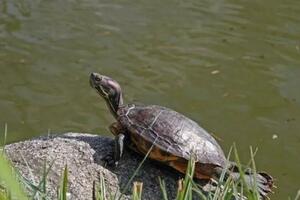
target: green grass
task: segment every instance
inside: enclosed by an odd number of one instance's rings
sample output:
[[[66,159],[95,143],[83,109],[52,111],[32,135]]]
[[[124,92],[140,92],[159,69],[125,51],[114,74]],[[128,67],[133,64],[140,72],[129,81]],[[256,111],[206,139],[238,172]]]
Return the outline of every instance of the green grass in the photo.
[[[19,199],[27,199],[27,197],[24,191],[24,189],[20,183],[20,182],[16,180],[18,179],[17,174],[10,165],[6,158],[5,158],[3,154],[0,154],[0,172],[1,170],[0,177],[0,186],[1,184],[0,191],[0,199],[14,199],[12,198]]]
[[[27,199],[27,197],[22,186],[18,180],[17,182],[18,177],[17,173],[14,170],[10,165],[10,164],[6,158],[4,152],[3,148],[6,142],[7,134],[7,124],[5,124],[4,137],[4,139],[3,146],[0,146],[0,199],[3,200],[16,198],[14,199]]]
[[[195,181],[193,178],[195,167],[195,162],[193,158],[191,158],[188,164],[186,174],[184,179],[178,181],[176,200],[191,200],[195,195],[198,199],[209,200],[230,200],[235,196],[244,196],[251,200],[258,200],[259,198],[258,194],[254,187],[252,188],[242,187],[239,185],[243,185],[243,180],[236,182],[229,178],[224,181],[225,172],[216,183],[215,189],[211,193],[204,194],[199,185]],[[9,173],[1,173],[0,179],[3,187],[0,187],[0,199],[8,200],[13,199],[40,199],[44,200],[48,199],[46,194],[47,194],[46,188],[47,184],[46,180],[53,162],[52,162],[48,168],[44,165],[43,175],[41,181],[36,185],[21,177],[16,176],[6,159],[1,155],[0,159],[1,169]],[[114,200],[121,199],[122,195],[126,193],[135,176],[142,166],[150,151],[149,151],[137,168],[130,179],[121,191],[121,195],[113,194],[107,190],[103,176],[101,175],[97,183],[95,181],[94,185],[93,200]],[[67,200],[68,180],[68,168],[66,166],[63,172],[60,184],[57,190],[57,198],[60,200]],[[138,182],[133,182],[132,199],[137,200],[142,200],[142,183]],[[160,178],[159,179],[160,187],[163,200],[169,200],[167,191],[165,186],[165,182]],[[253,151],[251,149],[251,160],[252,168],[255,172],[255,167]],[[239,162],[239,157],[238,159],[236,148],[233,148],[238,166],[242,168]],[[29,188],[30,194],[25,194],[24,187]],[[300,194],[298,194],[295,199],[299,198]],[[240,177],[244,177],[242,173]]]
[[[66,164],[64,171],[63,172],[62,178],[59,189],[58,190],[58,195],[57,193],[58,199],[59,200],[67,200],[67,196],[68,184],[68,169]]]
[[[244,178],[245,176],[235,145],[233,147],[230,151],[228,158],[229,159],[232,151],[240,173],[240,181],[233,181],[230,177],[225,179],[225,169],[218,180],[215,183],[215,187],[213,191],[204,193],[200,185],[197,184],[193,178],[195,167],[195,162],[192,156],[190,159],[184,179],[178,180],[176,200],[190,200],[194,197],[205,200],[230,200],[234,197],[244,197],[250,200],[258,200],[259,196],[256,182],[250,187],[245,183]],[[0,200],[25,199],[32,199],[45,200],[50,198],[47,195],[47,177],[54,162],[53,160],[47,168],[46,162],[44,163],[42,178],[38,183],[34,183],[23,177],[11,167],[3,152],[3,147],[0,147]],[[93,182],[93,200],[119,200],[128,190],[132,184],[132,200],[141,200],[142,198],[143,183],[139,182],[133,182],[134,178],[147,158],[152,148],[151,147],[125,186],[120,189],[121,194],[113,193],[106,186],[103,175],[101,173],[98,181]],[[57,198],[60,200],[66,200],[68,197],[68,169],[66,165],[62,174],[60,183],[57,188]],[[164,180],[158,176],[161,193],[162,200],[170,200]],[[250,157],[249,165],[255,174],[256,172],[256,168],[254,159],[255,153],[250,147]],[[293,200],[300,200],[300,189]],[[7,131],[5,127],[5,136]],[[29,170],[31,169],[27,166]]]

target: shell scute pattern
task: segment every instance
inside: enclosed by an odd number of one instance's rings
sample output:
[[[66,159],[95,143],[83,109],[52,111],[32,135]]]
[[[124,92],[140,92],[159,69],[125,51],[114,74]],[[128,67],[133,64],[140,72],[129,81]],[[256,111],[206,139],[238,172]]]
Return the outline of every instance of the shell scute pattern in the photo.
[[[128,130],[129,134],[135,134],[139,135],[139,141],[134,141],[138,143],[143,144],[145,140],[151,144],[155,142],[155,147],[160,149],[175,156],[187,159],[188,160],[192,154],[196,156],[196,160],[201,163],[207,163],[222,166],[224,166],[226,159],[222,150],[213,137],[211,136],[195,122],[189,119],[183,115],[167,108],[153,105],[147,106],[128,105],[120,108],[118,112],[119,116],[118,121]]]

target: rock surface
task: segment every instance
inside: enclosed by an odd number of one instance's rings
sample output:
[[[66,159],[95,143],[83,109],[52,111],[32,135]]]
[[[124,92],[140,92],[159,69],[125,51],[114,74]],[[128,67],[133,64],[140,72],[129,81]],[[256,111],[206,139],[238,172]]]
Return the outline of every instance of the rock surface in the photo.
[[[118,166],[114,168],[106,167],[103,158],[112,153],[114,145],[114,141],[110,138],[90,134],[72,133],[68,133],[61,135],[45,136],[26,141],[10,144],[5,147],[6,154],[13,164],[19,171],[23,177],[38,185],[42,178],[44,162],[48,168],[53,161],[53,163],[47,179],[47,191],[49,199],[57,199],[57,188],[60,182],[65,165],[67,165],[68,169],[69,199],[88,200],[92,199],[92,195],[93,181],[99,182],[99,178],[101,174],[104,178],[107,190],[113,194],[120,193],[128,181],[143,158],[143,157],[133,152],[126,150]],[[165,180],[167,190],[169,193],[169,199],[174,199],[176,195],[177,185],[178,180],[182,175],[165,166],[150,160],[146,160],[141,169],[133,180],[143,182],[143,192],[142,199],[149,200],[162,199],[162,194],[159,185],[158,176]],[[129,189],[121,199],[130,199],[132,183]]]

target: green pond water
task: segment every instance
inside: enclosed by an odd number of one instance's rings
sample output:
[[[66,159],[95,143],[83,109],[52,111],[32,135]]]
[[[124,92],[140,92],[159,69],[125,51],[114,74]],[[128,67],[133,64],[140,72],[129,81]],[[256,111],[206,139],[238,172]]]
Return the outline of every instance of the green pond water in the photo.
[[[76,0],[0,0],[0,133],[2,141],[5,123],[8,125],[8,142],[23,140],[48,133],[83,132],[106,135],[111,135],[106,127],[115,120],[108,111],[105,102],[90,88],[88,80],[90,72],[99,72],[110,76],[119,81],[123,89],[126,102],[141,102],[147,104],[158,104],[172,108],[190,117],[216,136],[224,151],[228,152],[231,145],[235,142],[244,163],[250,158],[248,146],[258,147],[259,151],[256,157],[258,169],[269,172],[276,180],[277,188],[271,199],[287,199],[294,196],[300,187],[300,15],[300,1],[292,0],[239,1],[235,0],[145,1],[128,0],[118,1]]]

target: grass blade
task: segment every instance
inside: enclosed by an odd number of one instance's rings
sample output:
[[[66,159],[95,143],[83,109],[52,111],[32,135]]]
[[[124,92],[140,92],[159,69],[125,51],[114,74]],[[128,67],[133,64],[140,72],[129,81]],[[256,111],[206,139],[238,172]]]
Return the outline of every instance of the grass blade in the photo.
[[[122,191],[121,192],[120,196],[119,196],[118,200],[120,200],[123,195],[123,194],[127,192],[129,186],[136,175],[142,166],[146,159],[147,159],[155,144],[155,141],[157,140],[155,140],[152,145],[149,149],[147,153],[144,157],[142,161],[141,161],[131,177],[130,178],[129,180]],[[114,199],[116,199],[116,194],[115,197]]]
[[[252,188],[251,189],[253,193],[253,194],[258,200],[260,197],[260,195],[258,191],[257,178],[256,167],[254,159],[254,153],[252,148],[250,145],[250,150],[251,162],[251,166],[252,170],[251,170],[253,174],[252,177],[253,175],[253,182],[254,182],[251,186]]]
[[[58,193],[58,199],[61,200],[67,200],[67,189],[68,185],[67,187],[68,181],[68,169],[66,164],[63,174],[63,179],[62,179]]]
[[[191,200],[192,198],[192,185],[194,173],[195,167],[195,160],[193,156],[192,155],[188,163],[188,164],[184,181],[180,180],[179,183],[178,187],[177,200]]]
[[[298,190],[297,194],[294,200],[299,200],[300,198],[300,190]]]
[[[142,191],[143,183],[141,182],[134,182],[133,187],[132,199],[135,200],[141,200],[142,198]]]
[[[168,200],[168,194],[167,196],[166,186],[164,180],[162,180],[159,176],[159,182],[163,197],[163,200]]]
[[[99,185],[96,184],[94,180],[93,185],[93,200],[106,200],[107,191],[106,190],[105,181],[103,176],[102,173],[101,173],[99,177]]]
[[[4,132],[3,146],[3,148],[6,144],[7,140],[7,123],[5,123]],[[3,152],[4,152],[4,151],[3,150]]]
[[[11,196],[15,199],[28,199],[23,190],[23,189],[19,183],[19,182],[17,179],[16,173],[14,173],[14,171],[7,160],[2,153],[1,155],[0,153],[0,167],[1,171],[0,176],[0,180],[1,184],[3,183],[7,189],[8,193],[11,193],[13,190],[13,195]]]

